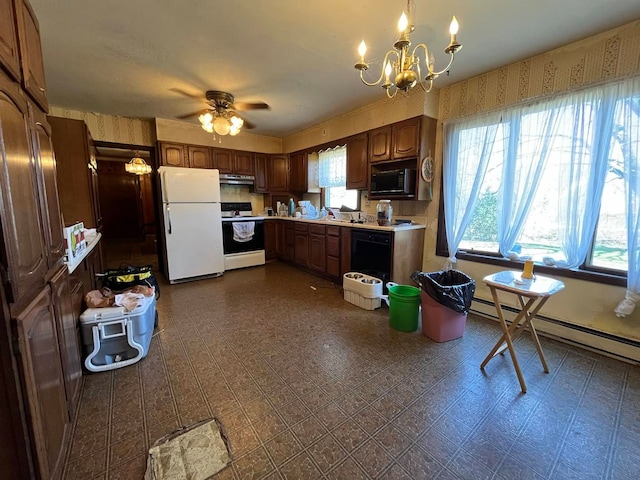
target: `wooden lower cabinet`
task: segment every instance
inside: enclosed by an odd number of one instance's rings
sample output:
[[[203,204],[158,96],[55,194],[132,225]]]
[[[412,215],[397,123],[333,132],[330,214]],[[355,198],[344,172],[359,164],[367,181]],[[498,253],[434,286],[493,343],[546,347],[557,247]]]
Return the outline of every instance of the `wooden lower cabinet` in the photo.
[[[33,441],[39,478],[54,479],[61,478],[69,431],[71,425],[67,406],[63,373],[51,289],[47,285],[16,319],[16,330],[19,352],[19,360]]]
[[[325,273],[326,269],[326,239],[325,241],[326,229],[324,225],[309,225],[309,240],[308,267],[319,273]]]
[[[351,228],[341,228],[340,241],[340,277],[351,270]]]
[[[334,280],[339,280],[341,276],[340,267],[340,227],[328,226],[326,230],[326,274]]]
[[[290,261],[294,261],[295,257],[294,248],[295,250],[295,237],[294,226],[292,222],[283,221],[284,225],[284,246],[283,259]]]
[[[309,265],[309,241],[308,224],[296,223],[294,229],[295,233],[294,240],[294,244],[295,264],[305,267]]]
[[[81,349],[78,325],[78,317],[75,313],[69,281],[68,267],[63,266],[54,276],[50,283],[52,291],[55,317],[63,370],[66,395],[69,418],[73,419],[78,404],[82,375]]]
[[[268,220],[264,222],[265,246],[265,255],[266,259],[272,259],[276,258],[278,253],[277,242],[278,226],[278,222],[274,220]]]

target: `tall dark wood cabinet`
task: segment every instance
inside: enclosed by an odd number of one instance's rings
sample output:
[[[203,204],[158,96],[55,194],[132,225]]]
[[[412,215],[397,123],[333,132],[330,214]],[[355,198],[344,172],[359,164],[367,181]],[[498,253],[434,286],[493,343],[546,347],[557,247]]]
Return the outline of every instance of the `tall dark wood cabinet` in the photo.
[[[68,270],[63,263],[64,248],[56,160],[51,128],[46,117],[47,103],[38,22],[27,0],[0,0],[0,304],[0,478],[61,479],[82,372],[79,365],[80,355],[68,281]],[[85,169],[84,182],[89,182]]]
[[[346,162],[346,189],[366,189],[368,186],[368,135],[366,132],[347,139]]]
[[[189,167],[187,158],[185,154],[185,146],[181,144],[175,144],[163,142],[158,142],[158,147],[160,154],[160,162],[162,166]]]
[[[370,131],[369,132],[368,150],[369,154],[369,162],[374,163],[372,162],[386,161],[391,158],[391,138],[392,134],[391,129],[391,125],[387,125]]]
[[[294,192],[307,192],[308,178],[307,156],[306,152],[296,152],[289,155],[289,191]]]
[[[288,192],[289,166],[289,157],[285,154],[275,154],[269,156],[270,169],[269,180],[269,186],[270,192],[275,193]]]
[[[188,162],[188,166],[192,168],[200,168],[204,169],[211,168],[211,152],[208,147],[188,146],[187,149]]]
[[[234,155],[234,166],[233,170],[235,174],[242,175],[254,175],[254,155],[252,152],[240,151],[236,151]]]
[[[219,170],[219,173],[233,173],[233,162],[234,152],[228,149],[212,148],[212,152],[213,168]]]
[[[255,193],[269,193],[269,180],[268,176],[269,172],[269,162],[267,154],[259,153],[255,153],[255,176],[254,189]]]
[[[48,121],[52,130],[52,137],[57,165],[57,177],[60,206],[65,224],[69,225],[79,221],[84,223],[85,228],[95,228],[102,231],[102,218],[99,202],[97,172],[97,163],[95,159],[95,150],[92,139],[85,122],[81,120],[49,116]]]

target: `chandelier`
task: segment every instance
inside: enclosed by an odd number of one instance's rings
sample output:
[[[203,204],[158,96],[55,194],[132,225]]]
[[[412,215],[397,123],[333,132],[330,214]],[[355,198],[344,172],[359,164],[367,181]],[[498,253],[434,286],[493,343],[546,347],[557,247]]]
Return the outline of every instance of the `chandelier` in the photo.
[[[450,55],[449,64],[443,69],[437,72],[434,68],[435,60],[433,54],[429,54],[428,47],[422,43],[415,46],[413,50],[409,52],[411,44],[410,35],[415,29],[414,25],[410,24],[411,16],[410,6],[411,0],[407,0],[407,13],[403,12],[398,22],[399,38],[393,45],[394,50],[389,50],[385,55],[380,76],[375,82],[369,82],[365,80],[363,72],[370,67],[364,59],[367,48],[363,39],[358,48],[360,58],[359,62],[355,64],[355,68],[360,71],[360,77],[363,83],[370,87],[380,84],[385,79],[381,86],[385,89],[388,97],[393,98],[399,90],[406,92],[411,89],[419,83],[426,92],[431,91],[435,79],[440,75],[448,71],[453,62],[455,53],[461,49],[462,45],[457,42],[456,35],[458,31],[458,23],[454,15],[450,27],[450,42],[444,51]],[[420,65],[422,60],[427,71],[423,80]],[[423,58],[419,56],[421,48],[424,54]]]
[[[144,159],[140,157],[136,151],[134,156],[129,162],[125,164],[125,170],[126,172],[138,175],[143,175],[151,173],[152,167],[146,163]]]
[[[229,135],[234,136],[238,134],[244,122],[241,118],[226,110],[221,109],[218,111],[204,113],[198,117],[204,130],[210,133],[214,132],[222,136],[229,134]]]

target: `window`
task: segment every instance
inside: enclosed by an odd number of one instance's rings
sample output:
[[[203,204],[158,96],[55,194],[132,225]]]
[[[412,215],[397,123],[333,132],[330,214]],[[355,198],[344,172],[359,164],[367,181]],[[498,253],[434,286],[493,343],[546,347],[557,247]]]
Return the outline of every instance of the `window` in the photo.
[[[344,205],[355,210],[359,208],[359,192],[356,190],[346,190],[346,146],[341,146],[331,149],[319,152],[319,186],[323,188],[324,195],[323,204],[324,206],[339,208]]]
[[[531,258],[538,262],[565,268],[607,269],[625,274],[629,268],[627,212],[633,210],[637,198],[624,184],[638,184],[638,167],[640,115],[640,79],[634,80],[572,93],[532,105],[513,107],[500,114],[485,116],[445,125],[443,202],[446,237],[451,256],[456,251],[505,257],[515,260]]]

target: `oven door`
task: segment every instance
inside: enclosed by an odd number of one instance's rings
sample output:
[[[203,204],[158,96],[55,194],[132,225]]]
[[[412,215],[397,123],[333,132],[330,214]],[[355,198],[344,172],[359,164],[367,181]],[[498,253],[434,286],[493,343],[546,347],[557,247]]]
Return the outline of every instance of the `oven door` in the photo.
[[[264,250],[264,220],[237,220],[222,222],[223,238],[223,251],[225,255],[236,254]],[[234,229],[233,224],[247,223],[248,222],[255,222],[253,235],[249,238],[240,238],[234,235]]]

